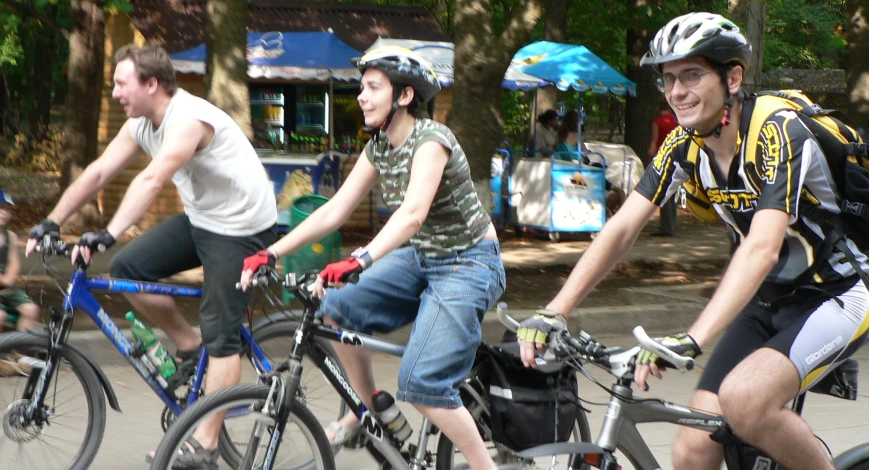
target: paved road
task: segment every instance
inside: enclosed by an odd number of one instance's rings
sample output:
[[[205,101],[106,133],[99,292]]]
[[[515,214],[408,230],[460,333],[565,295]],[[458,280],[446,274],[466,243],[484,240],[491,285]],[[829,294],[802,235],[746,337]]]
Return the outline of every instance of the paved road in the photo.
[[[125,364],[117,353],[109,349],[106,341],[95,332],[76,333],[75,341],[92,353],[102,365],[119,397],[123,414],[109,410],[105,436],[99,453],[91,469],[98,470],[148,468],[143,456],[156,446],[162,435],[158,419],[163,405]],[[869,408],[862,402],[866,398],[865,394],[858,403],[814,395],[810,396],[805,414],[816,433],[821,436],[835,453],[839,453],[869,438]],[[668,372],[665,382],[654,382],[650,393],[644,395],[651,397],[663,397],[676,402],[685,403],[689,398],[691,390],[699,376],[699,371],[684,373]],[[676,432],[676,427],[671,425],[641,424],[640,429],[654,453],[659,456],[662,468],[671,468],[669,446]],[[375,358],[375,374],[379,385],[387,390],[394,391],[399,358],[377,354]],[[343,451],[338,456],[338,468],[348,470],[377,468],[365,451]],[[602,404],[607,398],[605,392],[582,377],[580,383],[583,399]],[[869,348],[856,353],[862,368],[861,377],[865,384],[869,377]],[[595,436],[600,425],[604,409],[599,406],[590,405],[592,412],[589,417]],[[421,419],[411,406],[401,406],[414,428],[418,429]],[[630,338],[623,336],[605,338],[607,344],[630,345]],[[321,401],[316,408],[323,420],[328,419],[322,409],[334,406]],[[595,370],[593,374],[605,384],[611,383],[606,374]],[[496,325],[488,324],[486,330],[497,330],[486,335],[490,337],[501,334]],[[623,461],[624,469],[631,469],[630,465]]]

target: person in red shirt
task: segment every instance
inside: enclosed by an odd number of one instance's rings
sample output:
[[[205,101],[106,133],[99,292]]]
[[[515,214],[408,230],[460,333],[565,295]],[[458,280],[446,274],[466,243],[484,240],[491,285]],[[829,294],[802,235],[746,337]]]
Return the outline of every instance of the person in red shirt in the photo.
[[[677,120],[666,100],[662,99],[658,104],[659,115],[653,119],[652,128],[652,134],[647,155],[646,166],[650,165],[655,156],[669,133],[678,126]],[[651,235],[653,236],[674,237],[675,233],[677,213],[677,208],[675,198],[672,198],[660,208],[660,229]]]

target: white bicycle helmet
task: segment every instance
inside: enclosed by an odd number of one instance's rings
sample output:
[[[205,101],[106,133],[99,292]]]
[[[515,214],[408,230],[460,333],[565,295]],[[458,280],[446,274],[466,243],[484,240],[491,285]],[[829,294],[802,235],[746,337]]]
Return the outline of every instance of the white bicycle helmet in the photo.
[[[370,51],[354,62],[363,74],[367,68],[375,68],[386,74],[393,83],[413,87],[423,103],[429,101],[440,91],[441,87],[433,68],[430,63],[417,53],[406,48],[395,46],[385,46]]]
[[[734,62],[747,69],[752,49],[736,24],[720,15],[709,13],[691,13],[673,19],[658,31],[650,45],[650,49],[640,61],[640,65],[653,65],[660,73],[662,64],[691,57],[704,57],[715,63],[725,65]]]

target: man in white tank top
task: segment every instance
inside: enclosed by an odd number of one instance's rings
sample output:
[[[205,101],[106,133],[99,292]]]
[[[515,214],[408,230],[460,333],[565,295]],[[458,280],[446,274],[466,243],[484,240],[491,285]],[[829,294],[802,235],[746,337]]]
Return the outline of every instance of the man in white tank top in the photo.
[[[127,295],[136,310],[163,329],[178,348],[182,364],[169,382],[179,385],[191,371],[187,364],[193,364],[202,343],[210,357],[205,393],[238,383],[240,376],[240,330],[249,295],[234,289],[245,256],[267,247],[276,240],[277,211],[272,185],[250,142],[232,118],[212,104],[177,88],[173,69],[166,51],[157,46],[137,47],[132,45],[121,48],[115,57],[113,98],[120,102],[129,118],[103,153],[67,189],[50,215],[31,230],[26,250],[28,256],[45,234],[59,233],[59,226],[144,151],[153,160],[133,179],[118,210],[104,231],[85,233],[73,252],[73,260],[80,253],[88,263],[95,250],[109,248],[130,226],[139,220],[169,180],[176,185],[184,205],[184,213],[172,216],[121,249],[110,262],[111,277],[154,282],[182,271],[203,265],[206,279],[200,311],[201,338],[180,314],[171,297],[140,293]],[[206,450],[190,461],[195,467],[210,468],[217,460],[217,443],[222,417],[204,422],[193,436]]]

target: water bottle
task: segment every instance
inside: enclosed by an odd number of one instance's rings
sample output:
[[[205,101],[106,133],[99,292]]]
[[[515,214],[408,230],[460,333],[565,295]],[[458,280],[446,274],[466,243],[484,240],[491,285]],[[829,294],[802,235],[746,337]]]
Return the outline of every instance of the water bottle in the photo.
[[[395,403],[394,399],[389,393],[379,390],[374,393],[373,400],[373,407],[375,412],[378,417],[386,426],[389,433],[400,446],[409,437],[412,432],[411,426],[407,421],[400,409]]]
[[[167,353],[151,328],[144,324],[136,318],[132,311],[126,314],[126,319],[130,322],[131,330],[134,340],[140,342],[147,358],[146,360],[156,368],[157,378],[160,384],[166,387],[165,379],[173,375],[176,370],[176,365],[174,361]]]

